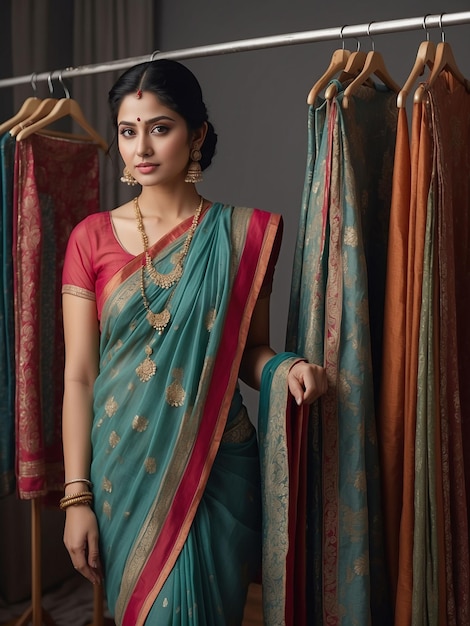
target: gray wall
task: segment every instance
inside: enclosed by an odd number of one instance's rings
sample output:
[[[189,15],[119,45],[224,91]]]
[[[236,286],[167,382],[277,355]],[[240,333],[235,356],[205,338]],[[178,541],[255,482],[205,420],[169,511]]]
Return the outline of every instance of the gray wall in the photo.
[[[292,263],[305,166],[306,146],[307,93],[328,66],[332,52],[341,46],[340,40],[253,51],[183,61],[198,77],[202,85],[210,116],[219,134],[218,152],[201,188],[209,198],[246,206],[254,206],[283,214],[285,225],[284,240],[277,268],[272,303],[272,345],[278,351],[284,347]],[[334,0],[330,2],[263,0],[177,2],[162,0],[159,48],[164,51],[249,38],[403,18],[462,11],[470,8],[468,0],[396,0],[392,3],[383,2]],[[419,44],[425,39],[424,30],[374,36],[375,49],[381,52],[390,73],[398,84],[403,84],[414,63]],[[470,78],[470,24],[447,27],[445,33],[461,71]],[[431,40],[440,41],[440,30],[430,29]],[[361,40],[362,50],[369,50],[372,44],[367,37]],[[255,395],[245,390],[250,405],[256,403]],[[346,48],[355,49],[356,39],[346,40]]]

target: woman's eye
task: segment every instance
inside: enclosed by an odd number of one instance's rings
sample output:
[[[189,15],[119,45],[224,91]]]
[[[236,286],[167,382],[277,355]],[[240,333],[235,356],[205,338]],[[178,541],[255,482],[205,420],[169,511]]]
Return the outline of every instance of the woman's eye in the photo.
[[[134,131],[130,128],[124,128],[120,130],[120,134],[125,137],[129,137],[133,135],[134,133]]]
[[[153,127],[152,132],[156,134],[164,134],[169,131],[169,128],[167,126],[161,125],[155,125],[157,126]]]

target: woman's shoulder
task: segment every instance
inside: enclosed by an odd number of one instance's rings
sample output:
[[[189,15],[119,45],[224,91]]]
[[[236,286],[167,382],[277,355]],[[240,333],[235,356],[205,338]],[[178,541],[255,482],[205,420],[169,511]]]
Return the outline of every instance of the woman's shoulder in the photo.
[[[109,211],[103,212],[91,213],[76,224],[71,233],[69,243],[70,245],[74,244],[80,248],[96,248],[103,239],[107,240],[111,236],[112,230]]]
[[[84,217],[75,227],[75,229],[79,229],[96,228],[104,224],[109,223],[110,217],[110,211],[102,211],[100,212],[92,213]]]
[[[89,235],[96,231],[101,231],[110,224],[110,211],[103,211],[101,212],[91,213],[82,219],[73,229],[75,234],[86,233]]]
[[[233,215],[242,217],[243,216],[245,217],[253,215],[255,213],[266,216],[270,215],[275,216],[280,216],[280,214],[270,211],[256,207],[242,206],[224,203],[220,203],[214,202],[213,204],[214,208],[217,204],[222,211],[230,211]]]

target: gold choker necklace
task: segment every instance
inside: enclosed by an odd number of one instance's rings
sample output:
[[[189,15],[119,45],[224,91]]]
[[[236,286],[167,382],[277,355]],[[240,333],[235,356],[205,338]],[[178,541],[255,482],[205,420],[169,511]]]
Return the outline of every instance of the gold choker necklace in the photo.
[[[203,205],[203,197],[201,196],[189,231],[173,270],[167,274],[163,274],[155,270],[148,249],[148,237],[145,231],[137,197],[133,200],[138,229],[141,234],[144,249],[145,261],[141,266],[141,272],[140,289],[143,303],[147,312],[146,317],[149,324],[161,335],[169,323],[171,318],[169,307],[177,285],[183,274],[183,262],[189,252],[189,248],[201,214]],[[151,309],[145,291],[145,269],[146,267],[154,283],[164,289],[173,288],[161,312],[155,314]],[[153,351],[148,344],[145,350],[147,356],[144,360],[135,370],[141,382],[147,382],[156,372],[157,368],[155,363],[150,357]]]

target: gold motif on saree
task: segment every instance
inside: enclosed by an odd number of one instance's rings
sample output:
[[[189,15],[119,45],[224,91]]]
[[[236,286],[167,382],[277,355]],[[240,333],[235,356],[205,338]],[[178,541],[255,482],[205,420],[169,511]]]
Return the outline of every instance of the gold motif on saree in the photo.
[[[360,576],[365,576],[369,575],[369,559],[368,554],[355,559],[354,563],[354,567],[353,567],[355,575]]]
[[[153,457],[148,457],[144,462],[144,466],[147,473],[149,474],[153,474],[155,473],[157,468],[156,463],[156,459]]]
[[[356,472],[356,474],[354,482],[354,488],[361,492],[365,493],[367,488],[367,484],[365,471],[360,471],[362,472]]]
[[[112,431],[109,437],[109,443],[112,448],[115,448],[118,444],[120,440],[120,436],[115,432],[117,431]]]
[[[216,318],[217,313],[216,312],[215,308],[211,308],[206,315],[205,320],[205,325],[209,333],[212,329],[214,325]]]
[[[109,519],[111,519],[112,512],[112,508],[110,503],[108,501],[104,501],[103,506],[103,512],[105,516]]]
[[[143,432],[147,429],[149,421],[148,419],[142,416],[138,415],[137,415],[133,418],[132,427],[132,428],[138,432]]]
[[[112,484],[110,480],[108,478],[104,477],[102,483],[102,489],[107,492],[110,493],[112,492]]]
[[[153,351],[151,347],[148,344],[145,349],[146,354],[146,358],[139,364],[135,371],[139,379],[143,382],[148,382],[155,374],[157,370],[156,364],[150,357]]]
[[[356,228],[352,227],[347,227],[345,228],[344,237],[344,243],[352,247],[357,247],[358,245],[358,233]]]
[[[175,379],[168,387],[166,391],[166,397],[167,403],[171,406],[175,407],[179,407],[183,406],[186,397],[186,393],[180,381],[183,377],[183,370],[179,368],[175,368],[172,374]]]
[[[118,408],[118,405],[114,398],[114,396],[113,396],[107,400],[105,406],[105,410],[108,417],[112,417],[116,412]]]

